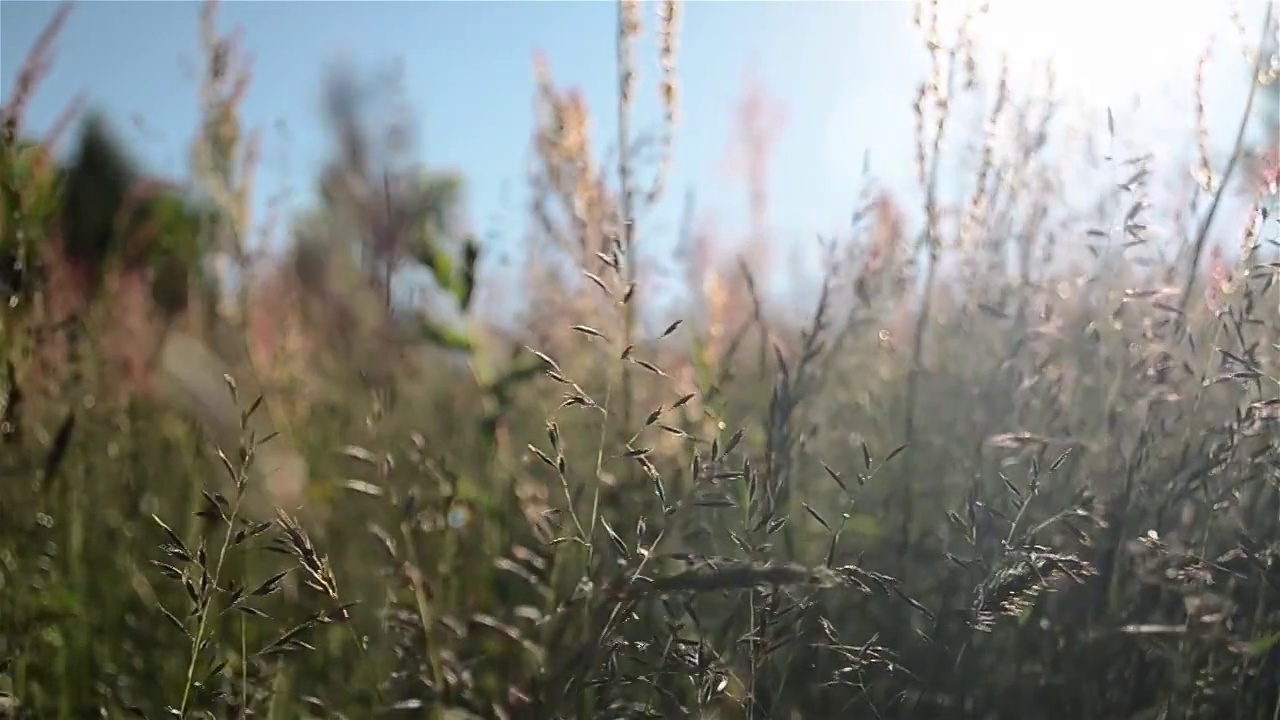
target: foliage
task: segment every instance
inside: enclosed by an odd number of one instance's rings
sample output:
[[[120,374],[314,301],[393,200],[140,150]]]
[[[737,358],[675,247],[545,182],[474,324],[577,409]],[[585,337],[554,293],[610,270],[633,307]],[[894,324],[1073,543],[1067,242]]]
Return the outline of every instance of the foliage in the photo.
[[[540,66],[536,248],[526,267],[530,310],[519,333],[501,332],[479,312],[476,292],[504,284],[482,272],[483,248],[461,231],[462,180],[385,151],[361,116],[350,77],[329,80],[333,156],[319,177],[326,201],[294,226],[289,252],[253,265],[241,250],[250,164],[240,164],[233,91],[210,103],[196,196],[148,181],[91,117],[67,166],[54,168],[47,144],[6,138],[2,170],[5,273],[0,478],[0,716],[31,717],[825,718],[830,717],[1273,717],[1280,709],[1280,448],[1280,289],[1270,232],[1261,221],[1221,232],[1201,198],[1181,226],[1151,205],[1152,162],[1112,117],[1092,215],[1057,213],[1066,172],[1045,144],[1065,135],[1051,98],[1024,98],[973,78],[965,32],[948,33],[920,12],[935,79],[920,86],[916,129],[925,226],[913,244],[901,202],[869,180],[846,243],[829,243],[818,302],[806,318],[790,319],[759,297],[767,262],[744,257],[729,279],[711,233],[687,222],[680,247],[691,274],[721,278],[695,287],[690,318],[643,331],[653,273],[631,260],[645,234],[628,222],[662,198],[665,165],[645,184],[628,146],[615,173],[589,154],[589,107]],[[935,190],[963,96],[983,108],[982,147],[959,208],[944,208]],[[664,142],[676,121],[678,4],[657,4]],[[641,3],[619,3],[620,137],[630,133]],[[443,300],[419,312],[398,299],[393,286],[427,278]],[[220,251],[241,261],[238,300],[204,267]],[[206,52],[230,64],[210,6],[201,25]],[[767,231],[761,178],[747,178],[759,234]],[[1156,227],[1196,249],[1172,256],[1150,236]],[[49,329],[68,308],[82,316],[73,335]],[[547,269],[566,254],[581,276],[568,282]],[[293,462],[296,494],[278,493],[279,469]],[[5,106],[6,127],[21,130],[17,97]],[[1205,252],[1227,237],[1240,252]],[[1255,191],[1253,219],[1267,207]]]

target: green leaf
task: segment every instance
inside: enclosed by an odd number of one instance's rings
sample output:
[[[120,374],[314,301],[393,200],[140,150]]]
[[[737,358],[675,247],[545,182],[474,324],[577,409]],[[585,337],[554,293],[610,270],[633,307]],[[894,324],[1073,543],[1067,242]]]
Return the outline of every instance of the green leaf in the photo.
[[[454,295],[458,301],[461,309],[465,314],[468,309],[472,300],[475,283],[476,269],[479,256],[479,247],[473,238],[468,238],[464,246],[462,271],[460,275],[454,278],[452,287]]]
[[[471,341],[463,332],[439,326],[427,318],[422,318],[420,322],[420,329],[425,339],[438,345],[452,349],[468,351],[472,349]]]
[[[453,263],[448,253],[433,244],[427,248],[424,263],[433,273],[434,278],[441,287],[447,289],[453,287]]]
[[[1246,653],[1253,656],[1265,654],[1280,645],[1280,631],[1253,641],[1248,644],[1246,649]]]

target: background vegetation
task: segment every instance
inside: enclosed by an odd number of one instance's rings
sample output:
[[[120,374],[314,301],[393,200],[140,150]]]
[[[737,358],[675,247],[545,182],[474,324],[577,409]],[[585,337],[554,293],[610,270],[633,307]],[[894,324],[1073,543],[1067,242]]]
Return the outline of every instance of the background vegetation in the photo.
[[[326,85],[332,145],[320,207],[293,223],[287,252],[261,257],[250,242],[255,142],[236,115],[251,78],[208,4],[201,23],[203,123],[189,181],[165,182],[134,166],[104,118],[70,115],[50,137],[30,138],[21,123],[66,12],[38,42],[4,106],[0,281],[9,300],[0,311],[0,717],[828,718],[835,717],[1280,718],[1280,269],[1266,217],[1276,203],[1276,136],[1252,148],[1243,129],[1276,103],[1274,50],[1261,43],[1237,146],[1224,158],[1206,150],[1177,207],[1156,207],[1142,142],[1111,123],[1096,162],[1095,210],[1085,217],[1060,212],[1064,133],[1050,93],[1011,93],[1002,68],[976,67],[966,31],[938,27],[935,4],[916,13],[935,68],[915,107],[924,229],[909,236],[905,208],[869,180],[847,243],[830,243],[819,306],[800,320],[759,299],[768,243],[756,236],[741,258],[726,257],[713,235],[686,222],[674,267],[698,299],[675,317],[657,318],[649,292],[658,271],[629,261],[644,238],[632,222],[664,194],[665,160],[639,162],[639,143],[669,149],[678,108],[679,3],[618,4],[619,138],[634,138],[610,162],[589,155],[589,107],[541,66],[527,312],[513,333],[476,308],[484,247],[459,231],[462,178],[422,168],[395,155],[404,127],[362,122],[360,78],[335,74]],[[632,133],[634,39],[648,27],[659,35],[666,128],[655,138]],[[940,157],[965,158],[965,203],[939,201]],[[748,158],[768,154],[749,101],[742,117]],[[982,126],[964,127],[952,111],[960,97],[985,107]],[[1243,223],[1213,216],[1232,192],[1252,209]],[[759,218],[767,200],[758,175],[747,189]],[[62,162],[52,148],[65,133],[75,148]],[[406,286],[425,288],[425,303],[403,303]]]

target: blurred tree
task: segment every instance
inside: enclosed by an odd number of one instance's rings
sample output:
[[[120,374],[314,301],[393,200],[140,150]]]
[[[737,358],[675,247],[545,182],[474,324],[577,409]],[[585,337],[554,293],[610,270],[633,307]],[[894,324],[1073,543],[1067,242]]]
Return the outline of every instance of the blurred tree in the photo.
[[[381,300],[385,320],[390,321],[396,306],[395,287],[398,279],[419,270],[428,273],[442,290],[454,298],[464,315],[470,308],[480,247],[463,233],[463,181],[459,174],[428,169],[415,161],[407,160],[407,131],[403,119],[394,116],[381,127],[369,123],[361,105],[378,88],[361,85],[349,71],[331,73],[326,86],[326,111],[334,145],[332,158],[321,174],[320,192],[324,207],[317,209],[322,221],[309,223],[312,235],[317,232],[330,237],[310,239],[334,250],[346,250],[356,257],[361,274]],[[469,347],[467,339],[437,320],[423,320],[421,330],[428,339],[458,349]]]
[[[56,289],[74,299],[70,312],[97,296],[105,278],[114,273],[145,278],[157,308],[168,321],[185,310],[192,279],[202,274],[201,224],[209,218],[208,210],[193,202],[178,186],[141,172],[101,115],[91,113],[84,121],[77,146],[66,163],[58,167],[40,143],[18,141],[4,148],[3,216],[10,221],[0,227],[0,253],[5,257],[3,278],[7,291],[24,295],[43,289],[25,279],[46,277],[51,264],[66,266],[62,278],[73,285]]]

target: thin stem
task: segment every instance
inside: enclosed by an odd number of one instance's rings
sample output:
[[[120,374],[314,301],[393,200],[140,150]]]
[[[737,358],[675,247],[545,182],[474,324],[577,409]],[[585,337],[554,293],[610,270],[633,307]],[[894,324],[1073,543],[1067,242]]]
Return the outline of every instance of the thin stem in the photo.
[[[1221,201],[1243,153],[1244,137],[1253,114],[1253,107],[1260,82],[1258,77],[1263,65],[1264,52],[1270,32],[1274,3],[1267,3],[1267,8],[1262,25],[1262,34],[1258,44],[1246,102],[1238,125],[1232,152],[1207,212],[1198,230],[1188,273],[1179,303],[1179,309],[1185,312],[1195,284],[1204,247],[1207,243],[1209,231]]]
[[[212,597],[201,597],[199,618],[195,635],[192,642],[192,650],[187,670],[182,699],[179,709],[179,716],[185,719],[191,696],[191,690],[194,684],[194,672],[203,645],[204,633],[207,628],[212,604]],[[237,488],[235,501],[227,521],[228,525],[213,570],[209,586],[212,591],[219,587],[220,573],[233,536],[232,530],[244,497],[248,465],[247,459],[237,470],[236,484]]]

